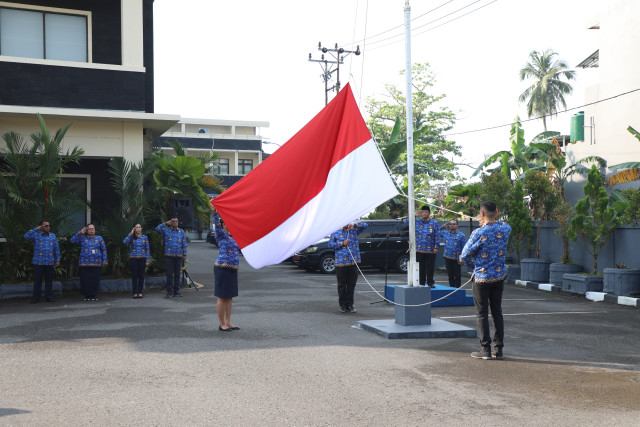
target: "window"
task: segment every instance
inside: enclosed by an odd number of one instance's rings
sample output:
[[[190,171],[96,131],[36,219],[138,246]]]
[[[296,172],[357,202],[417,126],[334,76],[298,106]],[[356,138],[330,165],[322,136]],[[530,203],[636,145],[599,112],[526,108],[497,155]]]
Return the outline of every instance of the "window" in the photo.
[[[218,174],[229,174],[229,159],[228,159],[222,158],[224,159],[218,159],[217,162],[216,169]]]
[[[0,55],[29,58],[58,60],[82,62],[88,62],[87,29],[87,16],[5,8],[0,8]]]
[[[249,159],[239,159],[238,164],[239,170],[239,174],[241,175],[245,175],[250,172],[253,168],[253,160]]]

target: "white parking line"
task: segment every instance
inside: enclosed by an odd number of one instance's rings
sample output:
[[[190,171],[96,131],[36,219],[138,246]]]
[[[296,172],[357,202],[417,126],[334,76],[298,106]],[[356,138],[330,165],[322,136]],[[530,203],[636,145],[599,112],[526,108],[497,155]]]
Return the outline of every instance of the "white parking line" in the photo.
[[[503,313],[503,316],[518,316],[539,315],[553,315],[576,314],[592,314],[607,313],[607,311],[579,311],[575,312],[559,312],[537,313]],[[446,319],[469,318],[475,318],[477,315],[467,315],[463,316],[456,316],[438,317],[441,319]]]

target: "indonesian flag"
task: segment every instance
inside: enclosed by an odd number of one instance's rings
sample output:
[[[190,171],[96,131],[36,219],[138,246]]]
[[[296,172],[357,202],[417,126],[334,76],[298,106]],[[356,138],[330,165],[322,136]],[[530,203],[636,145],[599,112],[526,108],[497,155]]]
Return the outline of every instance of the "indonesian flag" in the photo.
[[[369,212],[398,193],[386,169],[358,108],[348,84],[321,112],[287,142],[247,175],[211,202],[226,224],[249,264],[255,268],[277,263]]]

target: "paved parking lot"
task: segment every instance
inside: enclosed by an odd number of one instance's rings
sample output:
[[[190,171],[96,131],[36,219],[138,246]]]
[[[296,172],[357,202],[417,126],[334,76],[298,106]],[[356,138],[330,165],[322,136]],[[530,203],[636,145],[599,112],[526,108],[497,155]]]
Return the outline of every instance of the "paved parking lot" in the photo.
[[[212,267],[217,251],[212,244],[194,243],[190,245],[189,270],[193,278],[205,286],[198,292],[187,288],[183,298],[165,299],[157,288],[138,301],[123,293],[101,294],[98,303],[83,302],[77,293],[64,294],[56,303],[29,305],[27,299],[0,302],[0,424],[5,425],[336,425],[462,425],[637,425],[640,418],[640,312],[634,308],[507,286],[504,299],[506,332],[504,361],[471,360],[469,353],[477,349],[477,339],[390,340],[352,327],[356,320],[393,318],[393,305],[382,302],[360,277],[356,292],[357,314],[339,313],[334,276],[306,272],[288,263],[254,270],[241,261],[240,295],[234,302],[232,321],[243,329],[230,333],[219,332],[212,290]],[[474,328],[474,307],[433,307],[432,316]],[[382,291],[385,275],[370,268],[364,272],[375,288]],[[389,274],[389,283],[404,283],[403,275]]]

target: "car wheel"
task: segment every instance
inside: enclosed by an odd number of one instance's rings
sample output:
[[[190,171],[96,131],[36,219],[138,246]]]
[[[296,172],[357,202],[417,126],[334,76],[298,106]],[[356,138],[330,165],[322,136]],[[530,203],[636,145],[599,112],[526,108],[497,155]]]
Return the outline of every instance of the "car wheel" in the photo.
[[[409,255],[407,254],[403,254],[398,257],[396,261],[395,266],[396,270],[400,272],[401,273],[405,273],[408,271]]]
[[[323,256],[322,256],[320,260],[320,271],[323,273],[327,274],[331,274],[335,272],[335,260],[333,255],[328,254]]]

